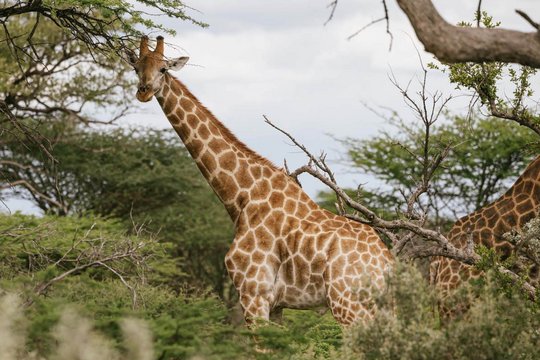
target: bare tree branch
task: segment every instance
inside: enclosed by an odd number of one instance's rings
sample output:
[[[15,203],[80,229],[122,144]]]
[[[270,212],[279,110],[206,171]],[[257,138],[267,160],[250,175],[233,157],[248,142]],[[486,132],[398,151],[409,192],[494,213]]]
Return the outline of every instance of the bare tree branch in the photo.
[[[485,62],[496,61],[521,64],[535,68],[540,68],[540,35],[538,31],[529,33],[501,29],[467,28],[451,25],[442,18],[430,0],[395,0],[410,20],[418,38],[422,43],[427,51],[435,55],[440,61],[449,63],[468,62]]]

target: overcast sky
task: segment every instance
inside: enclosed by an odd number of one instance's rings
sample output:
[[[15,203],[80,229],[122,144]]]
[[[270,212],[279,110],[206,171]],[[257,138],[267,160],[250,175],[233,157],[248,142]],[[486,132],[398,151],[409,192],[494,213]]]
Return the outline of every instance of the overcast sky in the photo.
[[[191,11],[190,15],[209,24],[209,28],[201,28],[185,22],[168,20],[164,24],[178,31],[176,37],[166,37],[166,56],[190,55],[190,63],[175,75],[188,86],[204,105],[208,108],[247,145],[281,166],[285,157],[291,168],[305,164],[305,158],[279,133],[264,123],[262,115],[266,114],[274,123],[288,131],[315,153],[325,151],[333,162],[338,182],[344,186],[355,186],[361,183],[376,187],[374,179],[364,174],[352,173],[336,161],[343,158],[344,150],[332,137],[341,138],[350,136],[365,140],[388,126],[364,106],[392,108],[414,121],[413,114],[404,106],[401,96],[388,79],[391,70],[401,84],[405,84],[421,74],[415,45],[426,63],[433,57],[424,52],[407,19],[393,1],[389,0],[390,27],[394,38],[392,49],[383,22],[370,27],[349,41],[347,37],[371,21],[384,15],[381,2],[377,0],[341,0],[332,21],[324,25],[329,15],[328,0],[192,0],[185,2],[200,12]],[[540,11],[540,4],[537,0],[499,1],[483,1],[483,7],[507,28],[530,31],[530,26],[514,12],[515,7],[524,10],[534,18]],[[434,2],[447,21],[455,23],[461,20],[472,20],[478,1],[467,0],[439,1]],[[140,106],[141,111],[124,120],[123,124],[142,124],[158,128],[171,128],[155,100]],[[429,88],[450,94],[453,88],[443,74],[432,72],[429,78]],[[305,190],[312,196],[325,187],[305,175],[302,180]],[[449,106],[454,113],[464,113],[466,101],[458,100]],[[9,204],[11,210],[33,211],[26,204],[12,200]]]

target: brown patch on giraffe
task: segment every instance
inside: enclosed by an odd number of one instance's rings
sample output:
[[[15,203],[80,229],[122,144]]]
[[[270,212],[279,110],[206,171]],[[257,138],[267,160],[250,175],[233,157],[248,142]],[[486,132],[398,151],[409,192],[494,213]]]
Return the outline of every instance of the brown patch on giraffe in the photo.
[[[252,165],[250,168],[251,175],[252,175],[256,180],[260,178],[262,174],[262,171],[261,166],[257,165]]]
[[[177,98],[173,95],[171,95],[166,98],[165,99],[164,103],[163,108],[164,113],[167,115],[173,112],[177,104]]]
[[[258,267],[254,265],[250,265],[248,268],[248,269],[245,276],[251,279],[256,277],[257,273],[259,268]]]
[[[256,292],[257,286],[257,282],[251,281],[247,281],[245,282],[244,283],[244,291],[249,294],[255,294]]]
[[[371,256],[369,253],[364,253],[361,255],[361,259],[363,263],[367,263],[366,264],[370,262]]]
[[[217,166],[217,164],[214,158],[214,156],[207,151],[205,151],[201,156],[201,162],[203,163],[207,170],[209,174],[211,174],[216,170]]]
[[[257,239],[257,244],[258,248],[265,252],[266,252],[270,251],[273,247],[274,240],[272,236],[263,226],[260,226],[255,229],[255,236]]]
[[[169,96],[170,88],[168,84],[166,83],[165,83],[162,88],[161,92],[161,96],[156,96],[159,102],[159,99],[164,99],[168,97]],[[162,103],[163,102],[160,102],[160,106]],[[174,95],[174,94],[175,93],[171,94]]]
[[[234,270],[235,268],[234,262],[230,259],[227,258],[225,261],[226,268],[229,270]]]
[[[344,258],[341,256],[339,256],[331,262],[330,266],[332,274],[334,274],[334,276],[337,274],[339,274],[343,268],[345,264]]]
[[[185,97],[182,97],[180,100],[180,105],[184,111],[189,112],[191,112],[195,105],[192,101]]]
[[[347,256],[347,262],[350,264],[354,264],[360,261],[360,255],[358,252],[354,251]]]
[[[536,211],[532,210],[529,211],[520,216],[519,221],[520,224],[524,224],[528,222],[533,218],[536,216]]]
[[[316,239],[316,247],[317,251],[321,251],[323,250],[325,246],[327,241],[327,237],[322,234],[320,234]]]
[[[249,194],[248,192],[244,190],[240,190],[237,194],[235,200],[236,204],[239,206],[239,209],[242,209],[248,204],[249,200]]]
[[[283,207],[284,202],[285,198],[283,194],[280,192],[275,191],[271,193],[269,200],[269,202],[272,208],[278,208]]]
[[[272,176],[274,172],[270,168],[265,166],[264,168],[263,166],[263,176],[268,179]]]
[[[199,122],[199,120],[196,116],[192,114],[188,114],[186,119],[188,124],[190,128],[195,129],[196,129]]]
[[[196,116],[200,118],[201,120],[202,121],[206,121],[206,117],[204,112],[203,111],[200,107],[196,107],[194,112]]]
[[[262,264],[265,258],[265,254],[261,251],[260,250],[256,250],[252,255],[252,259],[255,264]]]
[[[209,147],[216,155],[221,153],[222,152],[227,148],[227,144],[221,139],[212,139],[209,143],[208,145]]]
[[[347,253],[351,251],[356,249],[356,247],[357,241],[355,240],[344,238],[341,242],[342,251],[343,253]]]
[[[266,259],[266,263],[270,265],[271,269],[275,269],[274,270],[278,269],[281,263],[281,262],[277,256],[273,254],[267,254]]]
[[[233,177],[226,173],[220,172],[217,177],[213,178],[211,182],[214,187],[218,189],[221,197],[224,202],[228,202],[234,199],[239,190]]]
[[[177,115],[173,114],[169,115],[168,114],[168,118],[172,125],[175,126],[179,124],[180,123],[180,119]]]
[[[200,134],[201,139],[206,140],[210,137],[210,133],[207,126],[204,123],[200,123],[198,129],[197,129],[199,136]]]
[[[183,141],[185,142],[188,135],[190,134],[191,130],[187,124],[188,123],[182,122],[179,125],[175,126],[174,127],[174,128]]]
[[[308,203],[308,204],[312,202],[312,201],[306,193],[302,192],[300,192],[300,196],[299,199],[301,202]]]
[[[284,207],[285,212],[291,214],[293,214],[296,210],[296,208],[297,202],[293,200],[289,199],[288,198],[285,202]]]
[[[194,157],[195,155],[196,154],[200,154],[202,150],[204,147],[204,143],[201,141],[197,139],[192,139],[189,143],[189,149],[193,151]]]
[[[356,244],[356,250],[361,253],[367,252],[368,248],[368,244],[362,241],[357,241]]]
[[[244,189],[248,189],[252,186],[254,181],[249,172],[248,165],[247,161],[241,159],[238,163],[238,170],[236,174],[237,181],[239,186]]]
[[[247,219],[249,224],[250,228],[255,228],[261,224],[270,211],[270,207],[266,202],[261,204],[255,204],[257,205],[249,204],[246,208],[246,214],[249,214]]]
[[[236,288],[240,288],[241,285],[244,280],[244,275],[238,272],[234,272],[233,276],[232,277],[233,282]]]
[[[284,192],[286,196],[292,198],[297,199],[298,195],[298,188],[295,184],[291,183],[290,182]]]
[[[533,208],[533,204],[531,200],[529,199],[526,200],[516,205],[516,212],[520,214],[526,213],[527,212]]]
[[[222,154],[219,158],[219,163],[222,169],[227,170],[232,172],[235,169],[237,165],[236,156],[233,151],[226,151],[226,152]]]
[[[295,216],[299,217],[300,218],[304,218],[308,215],[309,211],[309,209],[307,205],[303,203],[298,203],[298,206],[296,210]]]
[[[236,251],[230,258],[234,263],[237,269],[242,272],[246,270],[249,264],[250,259],[249,255],[243,253],[238,251]]]
[[[253,234],[249,233],[244,236],[244,238],[238,243],[238,247],[246,252],[251,253],[255,248],[255,240]]]
[[[271,191],[271,187],[270,182],[266,179],[259,179],[255,184],[251,191],[251,198],[253,201],[262,200],[267,198],[270,191]]]
[[[293,266],[291,257],[282,264],[284,282],[288,284],[292,284],[294,280]]]
[[[371,255],[376,257],[380,255],[381,255],[382,251],[378,244],[375,244],[369,247],[370,251],[369,251]]]
[[[215,136],[220,137],[222,137],[222,135],[220,131],[218,126],[216,126],[213,122],[209,122],[208,127],[209,127],[209,131]]]
[[[273,177],[271,181],[272,181],[272,188],[279,191],[285,189],[287,185],[289,179],[286,178],[284,174],[280,173],[278,175]]]
[[[264,226],[270,231],[275,234],[280,235],[280,230],[284,219],[284,215],[282,211],[278,210],[274,210],[265,220],[264,222]]]

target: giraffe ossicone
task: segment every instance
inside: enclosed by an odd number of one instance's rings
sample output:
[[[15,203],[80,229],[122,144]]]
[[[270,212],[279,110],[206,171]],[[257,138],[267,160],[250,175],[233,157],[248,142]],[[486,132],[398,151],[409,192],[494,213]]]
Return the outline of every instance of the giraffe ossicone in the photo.
[[[372,291],[383,287],[386,275],[393,265],[393,257],[373,228],[336,215],[321,208],[305,194],[298,184],[283,171],[242,143],[178,80],[169,74],[168,70],[182,67],[188,58],[165,60],[163,53],[163,38],[158,36],[155,51],[148,50],[148,38],[141,39],[140,56],[131,60],[139,78],[137,99],[144,102],[155,96],[173,127],[216,194],[224,205],[235,225],[235,237],[225,259],[226,268],[238,292],[246,321],[256,318],[266,319],[280,313],[283,308],[305,309],[328,306],[337,320],[344,325],[371,318],[374,310]]]
[[[497,200],[472,213],[461,218],[455,223],[448,234],[449,241],[458,248],[465,249],[471,240],[475,244],[481,244],[487,247],[496,249],[504,257],[509,257],[513,250],[513,245],[504,239],[503,235],[514,229],[520,229],[531,219],[540,215],[540,156],[537,156],[527,167],[510,189]],[[443,297],[448,296],[451,291],[470,279],[479,277],[481,273],[473,267],[453,259],[442,257],[435,257],[430,265],[430,282],[443,293]],[[536,265],[532,265],[528,274],[530,281],[536,284],[540,284],[540,270]],[[443,304],[442,310],[448,314],[452,313],[454,309],[446,309]]]

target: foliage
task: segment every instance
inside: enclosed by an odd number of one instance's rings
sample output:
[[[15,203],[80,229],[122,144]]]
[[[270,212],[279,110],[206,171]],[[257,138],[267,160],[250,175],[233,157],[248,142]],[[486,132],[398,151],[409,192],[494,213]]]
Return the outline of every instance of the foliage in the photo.
[[[503,235],[503,239],[513,245],[511,255],[504,257],[493,249],[480,246],[475,251],[483,258],[476,266],[481,270],[486,271],[491,271],[496,277],[503,290],[513,286],[515,282],[503,269],[507,269],[520,276],[520,282],[526,282],[536,288],[536,293],[540,292],[540,278],[539,274],[540,264],[540,216],[537,216],[524,225],[522,229],[515,229]]]
[[[68,251],[78,239],[99,237],[109,240],[111,244],[120,243],[126,238],[136,238],[138,242],[155,242],[147,234],[126,235],[121,222],[90,217],[47,217],[39,218],[17,214],[0,216],[0,280],[0,290],[21,294],[18,302],[13,297],[5,298],[13,306],[6,308],[13,317],[0,317],[0,339],[13,348],[23,346],[25,354],[31,353],[48,358],[59,351],[58,345],[71,354],[78,353],[95,343],[105,343],[109,352],[116,354],[125,352],[124,338],[126,337],[125,318],[145,320],[137,324],[136,329],[147,327],[153,338],[152,347],[156,358],[184,359],[199,356],[205,359],[279,359],[290,356],[300,356],[308,349],[321,358],[327,357],[339,348],[341,341],[341,329],[329,313],[322,317],[310,311],[285,311],[283,325],[271,325],[259,328],[255,334],[243,327],[235,327],[229,323],[226,305],[214,294],[206,292],[191,294],[170,287],[167,275],[178,274],[175,260],[156,243],[151,251],[154,257],[146,259],[145,276],[140,276],[140,266],[116,267],[137,293],[137,300],[134,305],[132,290],[114,273],[105,268],[97,266],[71,273],[48,288],[45,296],[35,294],[41,282],[56,274],[65,272],[73,259],[85,255],[73,250],[59,263],[58,258]],[[90,340],[73,342],[65,333],[70,333],[77,339],[89,333]],[[268,349],[268,353],[257,353],[255,341]],[[138,352],[148,352],[148,337],[144,337],[145,347]],[[32,260],[37,258],[51,265],[39,265]],[[80,327],[73,325],[74,318]],[[95,253],[95,248],[86,255]]]
[[[188,21],[201,26],[207,26],[186,14],[187,7],[180,0],[137,1],[111,0],[91,0],[83,1],[63,0],[13,1],[4,1],[0,13],[1,28],[0,65],[3,70],[0,74],[0,132],[18,138],[21,142],[37,144],[43,153],[52,159],[49,150],[51,140],[39,133],[36,129],[42,122],[60,120],[72,123],[111,123],[126,113],[129,108],[125,91],[133,85],[125,73],[132,68],[123,59],[125,50],[135,47],[143,31],[157,30],[173,33],[171,29],[163,27],[157,19],[161,16]]]
[[[417,270],[407,266],[399,265],[396,273],[389,279],[387,291],[381,294],[378,299],[380,310],[373,321],[365,325],[358,324],[346,335],[342,355],[343,359],[470,359],[473,355],[474,359],[534,359],[540,344],[540,335],[537,330],[540,323],[539,309],[523,297],[517,288],[501,293],[499,285],[491,275],[486,280],[461,289],[455,296],[459,299],[468,299],[472,304],[471,309],[460,317],[441,323],[434,312],[437,302],[436,296],[428,287]]]
[[[147,129],[130,130],[120,129],[99,132],[82,130],[78,127],[62,123],[48,123],[40,126],[40,133],[56,141],[50,153],[56,158],[54,162],[43,156],[39,147],[31,144],[22,144],[16,139],[7,140],[4,146],[0,148],[0,157],[11,160],[6,164],[0,165],[0,171],[10,184],[23,181],[25,185],[3,192],[8,196],[17,196],[32,201],[46,213],[63,215],[68,214],[82,214],[89,211],[104,216],[113,216],[122,220],[125,228],[132,228],[132,222],[146,224],[146,228],[155,233],[159,232],[159,238],[175,245],[171,253],[182,260],[182,269],[186,276],[172,280],[178,288],[185,279],[201,288],[210,287],[227,300],[236,293],[230,291],[223,260],[232,238],[231,224],[227,214],[201,175],[187,152],[172,132]]]
[[[516,67],[505,62],[491,62],[489,63],[467,63],[445,64],[439,65],[434,63],[428,64],[431,68],[443,71],[448,74],[450,82],[455,84],[457,89],[471,90],[478,98],[482,107],[493,116],[513,121],[529,128],[540,135],[540,115],[536,112],[535,107],[531,105],[529,100],[533,95],[532,78],[536,73],[536,69],[525,66]],[[492,29],[500,26],[500,22],[496,22],[486,12],[476,13],[475,20],[478,25],[488,29]],[[509,81],[512,86],[512,97],[509,97],[502,84],[503,80]],[[471,27],[472,23],[462,22],[458,26]]]
[[[431,133],[431,152],[438,152],[448,144],[457,144],[432,179],[425,204],[430,210],[435,222],[439,224],[452,212],[456,215],[471,212],[494,200],[502,191],[507,188],[517,173],[527,165],[532,156],[526,152],[528,145],[537,139],[528,130],[503,120],[493,118],[468,120],[460,117],[455,118],[433,129]],[[379,136],[361,142],[351,137],[343,141],[353,166],[374,175],[385,184],[387,189],[366,190],[380,195],[371,201],[381,208],[392,209],[405,204],[401,192],[410,192],[415,189],[421,175],[422,168],[413,154],[420,154],[424,149],[424,129],[415,123],[409,123],[395,118],[391,120],[396,130],[391,133],[383,132]]]

